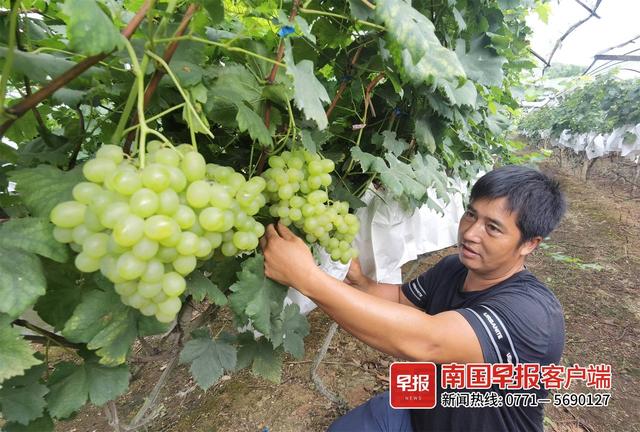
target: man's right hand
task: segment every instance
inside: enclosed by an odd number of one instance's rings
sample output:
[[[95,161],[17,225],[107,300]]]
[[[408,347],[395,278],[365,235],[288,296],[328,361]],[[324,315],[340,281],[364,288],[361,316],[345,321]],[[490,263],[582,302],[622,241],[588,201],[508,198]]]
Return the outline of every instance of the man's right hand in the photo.
[[[358,258],[354,258],[351,262],[348,272],[344,280],[344,282],[361,290],[366,291],[368,286],[372,282],[370,278],[363,274],[360,263]]]

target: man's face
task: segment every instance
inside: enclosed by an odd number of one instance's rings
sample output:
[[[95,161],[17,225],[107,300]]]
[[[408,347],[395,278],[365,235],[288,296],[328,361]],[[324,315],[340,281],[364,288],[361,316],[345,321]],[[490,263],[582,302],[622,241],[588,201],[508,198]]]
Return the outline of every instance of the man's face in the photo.
[[[470,270],[477,273],[497,276],[514,268],[526,254],[530,253],[535,246],[527,242],[520,244],[521,234],[517,224],[517,214],[508,211],[506,196],[495,200],[479,199],[472,202],[460,220],[458,232],[459,257],[462,263]]]

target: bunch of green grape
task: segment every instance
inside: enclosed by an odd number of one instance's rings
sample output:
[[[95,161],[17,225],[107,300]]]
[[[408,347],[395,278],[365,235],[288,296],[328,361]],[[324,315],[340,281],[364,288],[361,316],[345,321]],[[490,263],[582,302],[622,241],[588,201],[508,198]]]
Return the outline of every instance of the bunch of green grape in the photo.
[[[321,158],[318,154],[302,150],[297,150],[292,152],[286,151],[278,156],[271,156],[268,161],[269,167],[263,174],[266,184],[266,193],[268,201],[273,204],[268,208],[271,216],[280,218],[281,222],[287,226],[292,224],[305,232],[308,243],[317,242],[328,251],[332,259],[347,264],[351,258],[357,257],[358,253],[351,245],[359,229],[359,222],[356,216],[349,213],[349,206],[347,202],[337,201],[330,201],[326,189],[332,182],[331,172],[336,168],[333,161]]]
[[[266,182],[258,176],[246,181],[244,176],[230,168],[209,164],[192,146],[184,144],[175,148],[163,146],[161,142],[154,141],[147,144],[146,163],[142,169],[139,159],[128,158],[118,146],[103,145],[94,158],[83,165],[83,173],[87,181],[76,184],[72,192],[74,200],[60,203],[51,211],[50,218],[55,226],[53,233],[57,241],[69,244],[76,253],[75,265],[80,271],[89,273],[99,271],[113,283],[123,302],[162,322],[172,322],[183,305],[179,297],[186,289],[185,277],[195,269],[199,260],[207,260],[218,247],[225,257],[255,249],[265,227],[253,218],[265,203],[264,190]]]

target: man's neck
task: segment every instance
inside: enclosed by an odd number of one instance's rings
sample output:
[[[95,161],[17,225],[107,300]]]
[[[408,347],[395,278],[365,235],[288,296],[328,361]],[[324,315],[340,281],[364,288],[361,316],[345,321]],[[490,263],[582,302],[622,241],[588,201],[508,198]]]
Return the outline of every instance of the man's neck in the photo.
[[[509,278],[520,271],[525,270],[524,261],[519,261],[507,270],[493,272],[490,274],[480,274],[470,270],[468,272],[464,282],[462,291],[467,292],[480,291],[485,290]]]

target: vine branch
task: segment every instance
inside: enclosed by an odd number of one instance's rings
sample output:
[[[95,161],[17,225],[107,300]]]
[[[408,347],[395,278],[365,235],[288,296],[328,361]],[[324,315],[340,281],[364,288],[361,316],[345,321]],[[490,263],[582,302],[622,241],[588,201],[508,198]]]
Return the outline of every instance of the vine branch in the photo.
[[[69,341],[65,338],[54,333],[37,326],[25,320],[21,319],[17,319],[13,321],[14,326],[15,325],[26,328],[45,337],[47,339],[53,341],[57,344],[69,348],[76,349],[76,350],[81,348],[81,345],[73,343]]]
[[[347,87],[347,80],[343,79],[338,90],[326,112],[327,119],[329,117],[337,105]],[[359,46],[350,63],[351,70],[354,67],[361,53],[363,46]]]
[[[109,55],[109,53],[103,53],[94,56],[88,57],[54,79],[47,85],[43,87],[38,91],[22,99],[21,101],[5,110],[5,111],[13,117],[4,122],[0,127],[0,137],[2,137],[13,123],[31,109],[49,97],[58,90],[79,76],[88,69]],[[121,33],[125,38],[130,39],[152,6],[155,0],[145,0],[145,2]],[[8,57],[13,51],[12,49],[8,51]],[[3,70],[3,77],[6,75]],[[5,67],[6,65],[10,62],[6,62]]]

